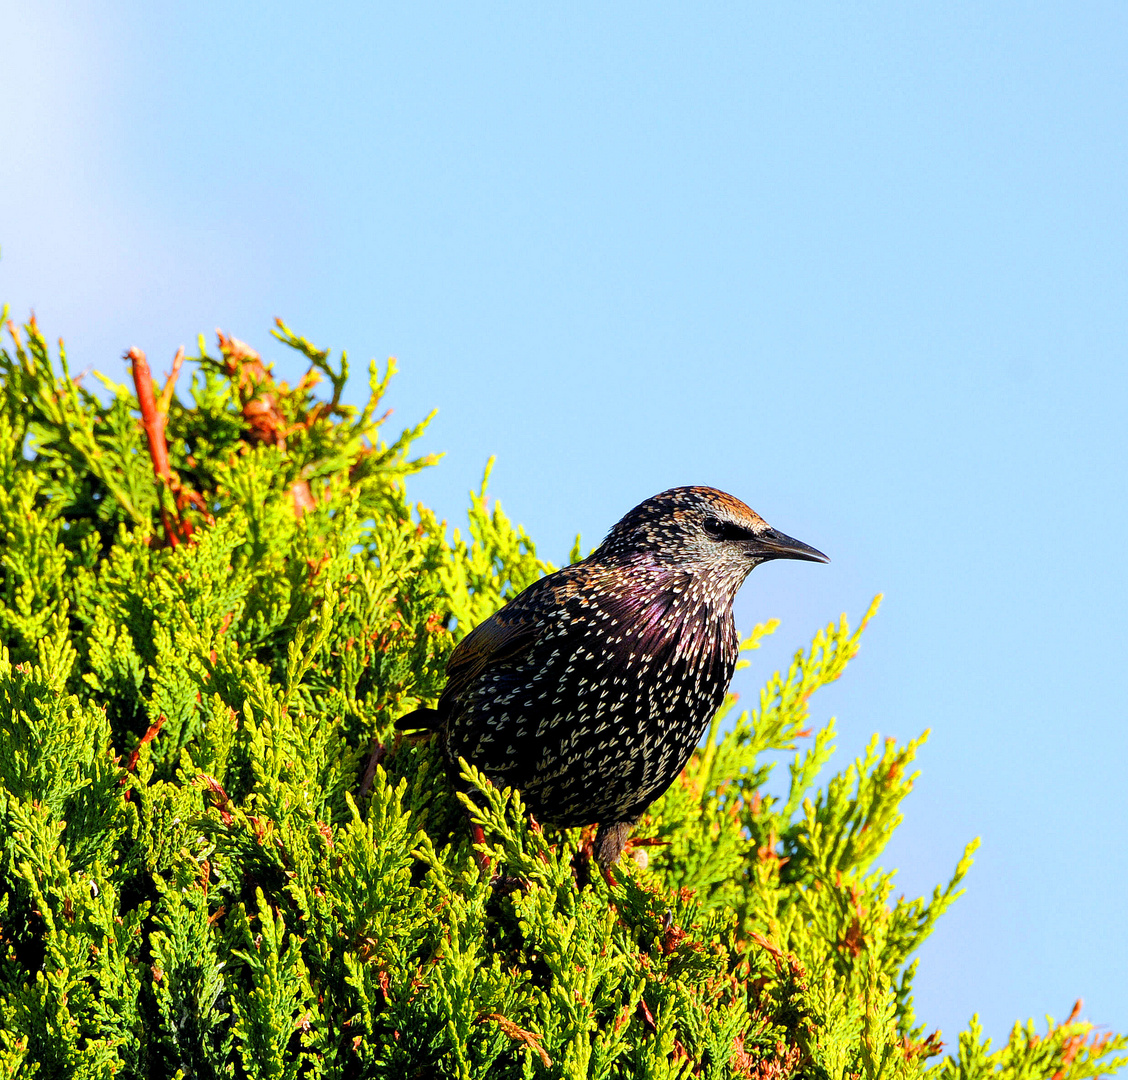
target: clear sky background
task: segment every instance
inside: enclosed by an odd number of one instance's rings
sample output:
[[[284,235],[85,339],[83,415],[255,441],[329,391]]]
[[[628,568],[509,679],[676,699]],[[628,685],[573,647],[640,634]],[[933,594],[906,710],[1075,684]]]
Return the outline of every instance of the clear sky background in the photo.
[[[888,599],[850,673],[813,703],[816,720],[839,716],[841,768],[875,731],[904,740],[932,728],[900,833],[883,859],[910,896],[947,879],[967,839],[984,838],[966,893],[922,950],[916,1012],[952,1041],[975,1010],[996,1038],[1017,1018],[1065,1015],[1079,995],[1090,1020],[1128,1031],[1128,812],[1126,806],[1128,267],[1128,7],[1120,3],[496,4],[0,2],[0,298],[67,340],[73,364],[124,378],[121,351],[136,343],[165,371],[175,347],[219,326],[279,358],[267,331],[276,313],[315,342],[346,348],[357,363],[395,353],[402,368],[389,397],[400,425],[441,409],[422,447],[448,456],[411,490],[456,523],[489,454],[499,457],[491,488],[551,560],[563,561],[577,530],[590,546],[634,503],[673,484],[710,483],[742,497],[776,526],[828,552],[832,565],[769,564],[752,575],[738,603],[740,625],[779,615],[784,625],[736,687],[746,694],[841,610],[856,619],[879,589]]]

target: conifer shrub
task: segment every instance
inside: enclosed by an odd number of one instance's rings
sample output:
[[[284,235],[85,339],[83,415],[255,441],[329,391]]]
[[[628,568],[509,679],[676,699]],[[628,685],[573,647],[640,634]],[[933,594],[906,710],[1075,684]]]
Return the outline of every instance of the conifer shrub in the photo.
[[[506,1077],[1017,1080],[1078,1080],[1117,1068],[1126,1043],[1073,1016],[1043,1032],[1016,1025],[1006,1046],[993,1050],[975,1022],[947,1048],[912,1010],[913,953],[957,895],[975,844],[930,899],[892,899],[892,875],[874,865],[900,819],[921,738],[902,746],[875,738],[861,758],[820,786],[834,744],[833,720],[810,734],[810,697],[848,667],[867,619],[831,623],[737,716],[721,711],[681,777],[644,818],[612,884],[589,870],[591,830],[559,831],[530,822],[516,793],[496,789],[469,766],[454,785],[433,743],[404,740],[393,721],[438,694],[454,641],[550,567],[485,492],[472,493],[466,537],[407,500],[405,478],[434,462],[410,452],[426,421],[385,442],[378,406],[394,368],[369,367],[369,402],[360,410],[342,402],[349,367],[279,324],[274,337],[309,361],[307,373],[291,388],[245,343],[220,335],[217,355],[200,346],[186,391],[176,392],[183,353],[158,387],[141,352],[130,351],[132,387],[101,377],[98,393],[70,374],[62,344],[53,352],[32,319],[0,352],[0,1074],[16,1077]],[[786,797],[764,794],[773,753],[793,754]],[[483,828],[485,843],[472,848],[467,813]],[[766,623],[744,638],[749,651],[775,626]]]

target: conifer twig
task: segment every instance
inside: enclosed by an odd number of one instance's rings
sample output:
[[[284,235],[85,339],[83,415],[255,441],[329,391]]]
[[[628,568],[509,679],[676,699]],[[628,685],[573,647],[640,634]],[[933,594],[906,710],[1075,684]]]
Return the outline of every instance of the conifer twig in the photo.
[[[155,723],[150,725],[131,754],[126,768],[126,772],[133,772],[140,757],[141,750],[155,738],[167,720],[165,714],[161,713]]]
[[[372,749],[359,790],[359,798],[363,799],[368,793],[374,780],[376,769],[387,753],[385,744],[379,743]]]
[[[194,530],[190,521],[184,517],[184,511],[190,503],[203,513],[208,520],[212,520],[202,496],[182,486],[176,473],[171,469],[165,432],[174,387],[185,358],[184,347],[179,347],[174,357],[172,367],[159,398],[154,397],[152,375],[144,352],[134,345],[125,355],[130,361],[140,409],[142,427],[145,432],[155,475],[173,494],[177,510],[177,518],[175,524],[162,502],[160,509],[162,524],[170,546],[174,547],[182,540],[190,540]]]
[[[153,380],[145,353],[134,345],[125,355],[130,361],[141,414],[141,423],[146,436],[154,471],[159,480],[167,484],[170,473],[167,445],[164,435],[167,414],[159,411],[153,392]],[[168,543],[174,547],[178,544],[179,538],[167,510],[162,502],[160,509],[162,523]]]
[[[540,1037],[536,1033],[522,1028],[502,1014],[494,1012],[479,1016],[478,1023],[489,1021],[496,1023],[501,1030],[512,1039],[523,1042],[538,1055],[544,1066],[548,1068],[552,1066],[552,1060],[541,1044]]]
[[[300,519],[306,512],[315,508],[315,502],[307,481],[303,479],[298,479],[291,486],[290,491],[295,517]]]
[[[147,438],[155,474],[161,479],[167,481],[170,473],[167,447],[164,432],[168,414],[160,410],[154,397],[152,375],[144,351],[133,345],[125,356],[132,362],[132,372],[142,416],[142,426]]]

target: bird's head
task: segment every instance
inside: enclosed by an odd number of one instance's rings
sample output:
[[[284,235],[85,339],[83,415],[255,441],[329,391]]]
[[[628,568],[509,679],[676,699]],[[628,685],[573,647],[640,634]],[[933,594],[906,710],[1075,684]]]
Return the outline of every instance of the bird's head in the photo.
[[[591,558],[598,561],[642,562],[699,576],[709,575],[733,583],[733,592],[756,565],[773,559],[793,559],[818,562],[830,562],[821,551],[776,530],[740,500],[715,488],[695,486],[669,489],[639,504],[617,523]]]

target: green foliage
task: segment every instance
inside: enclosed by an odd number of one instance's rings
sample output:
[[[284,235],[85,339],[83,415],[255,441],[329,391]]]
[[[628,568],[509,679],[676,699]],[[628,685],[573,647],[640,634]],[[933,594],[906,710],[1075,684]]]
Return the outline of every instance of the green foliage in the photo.
[[[974,1021],[948,1058],[912,1010],[913,953],[957,895],[975,844],[930,899],[892,900],[893,875],[876,864],[898,822],[919,743],[872,742],[860,760],[818,786],[834,748],[833,720],[811,733],[809,700],[855,657],[864,625],[831,624],[736,718],[722,710],[681,777],[645,817],[613,881],[591,871],[592,830],[543,830],[525,814],[518,793],[496,789],[469,765],[452,780],[433,743],[405,741],[393,721],[438,694],[453,641],[550,568],[485,491],[472,494],[466,539],[405,498],[405,478],[432,461],[409,456],[421,424],[384,444],[377,409],[393,369],[371,370],[364,409],[341,403],[349,368],[280,325],[275,337],[309,361],[308,373],[291,389],[245,344],[220,335],[218,357],[200,349],[184,401],[173,377],[156,387],[140,354],[131,354],[138,393],[104,379],[99,394],[86,389],[30,322],[0,355],[0,1076],[46,1077],[726,1077],[894,1080],[1079,1080],[1117,1068],[1124,1038],[1100,1037],[1076,1015],[1042,1035],[1021,1027],[994,1053]],[[764,795],[774,755],[791,754],[786,794]],[[752,650],[775,623],[758,626],[744,642]],[[466,814],[480,824],[484,841],[472,847]]]

